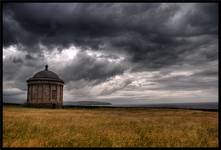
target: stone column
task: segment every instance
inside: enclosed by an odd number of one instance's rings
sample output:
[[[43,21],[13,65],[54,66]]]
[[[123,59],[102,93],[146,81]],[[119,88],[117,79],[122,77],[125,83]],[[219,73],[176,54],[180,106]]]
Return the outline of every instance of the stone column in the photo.
[[[27,103],[29,103],[29,86],[28,84],[27,93]]]
[[[51,84],[49,84],[49,97],[48,97],[50,104],[51,102]]]
[[[28,85],[28,102],[29,104],[31,99],[29,98],[31,98],[30,95],[30,85]]]
[[[41,95],[42,103],[44,103],[43,94],[43,84],[41,84]]]
[[[62,105],[62,85],[60,85],[60,102]]]
[[[32,84],[30,85],[31,89],[31,103],[33,103],[33,85]]]
[[[63,86],[62,84],[61,96],[61,101],[63,105]]]
[[[38,85],[37,83],[35,87],[36,95],[36,102],[39,103],[39,102],[38,95],[39,97],[38,89]]]
[[[57,100],[57,95],[58,97],[57,93],[58,95],[57,90],[57,84],[53,85],[56,87],[54,89],[56,93],[55,102],[56,100],[56,105],[58,103]]]

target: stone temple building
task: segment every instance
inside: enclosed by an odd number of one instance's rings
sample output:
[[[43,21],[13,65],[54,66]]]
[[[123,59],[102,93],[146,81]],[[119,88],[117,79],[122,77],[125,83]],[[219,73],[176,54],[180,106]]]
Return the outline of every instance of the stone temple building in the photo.
[[[45,70],[38,72],[32,77],[27,80],[28,91],[27,92],[27,104],[30,106],[44,107],[61,108],[63,104],[63,91],[64,81],[58,77],[58,75],[53,72],[48,70],[48,66],[46,64],[45,69]]]

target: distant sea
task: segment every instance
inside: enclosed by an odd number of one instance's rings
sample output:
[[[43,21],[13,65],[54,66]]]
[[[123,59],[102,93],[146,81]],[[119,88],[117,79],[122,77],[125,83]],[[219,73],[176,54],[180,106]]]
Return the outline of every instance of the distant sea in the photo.
[[[114,108],[114,106],[119,107],[143,107],[160,108],[182,108],[199,109],[211,109],[218,110],[218,102],[205,102],[201,103],[171,103],[155,104],[142,104],[126,105],[112,105]]]

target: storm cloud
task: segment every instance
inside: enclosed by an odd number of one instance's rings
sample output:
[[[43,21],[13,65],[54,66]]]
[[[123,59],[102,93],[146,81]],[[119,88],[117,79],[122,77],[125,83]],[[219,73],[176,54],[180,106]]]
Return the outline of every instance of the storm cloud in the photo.
[[[11,88],[17,88],[24,91],[26,90],[26,85],[25,81],[35,73],[43,69],[45,64],[49,64],[49,69],[57,73],[66,82],[65,91],[67,100],[75,100],[81,96],[86,98],[97,99],[101,98],[110,99],[137,99],[162,99],[157,92],[162,94],[171,91],[178,94],[173,96],[179,100],[182,96],[179,91],[188,92],[191,98],[191,91],[205,91],[197,98],[206,97],[210,97],[210,101],[218,101],[218,95],[217,93],[218,85],[218,5],[214,3],[139,3],[135,4],[125,3],[118,3],[114,4],[104,3],[94,4],[86,3],[5,3],[3,6],[3,87],[7,92]],[[196,93],[194,98],[197,99]]]

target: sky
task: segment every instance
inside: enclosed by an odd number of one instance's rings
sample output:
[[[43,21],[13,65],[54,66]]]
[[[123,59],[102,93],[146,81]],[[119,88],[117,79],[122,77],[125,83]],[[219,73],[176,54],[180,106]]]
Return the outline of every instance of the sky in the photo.
[[[100,101],[109,102],[113,104],[145,104],[168,103],[203,102],[218,102],[218,5],[214,3],[139,3],[135,4],[123,3],[92,3],[22,3],[18,4],[14,3],[3,3],[3,102],[22,103],[26,101],[27,95],[27,85],[26,80],[38,72],[44,70],[44,66],[48,64],[49,70],[55,72],[65,82],[64,91],[64,102],[71,101]]]

